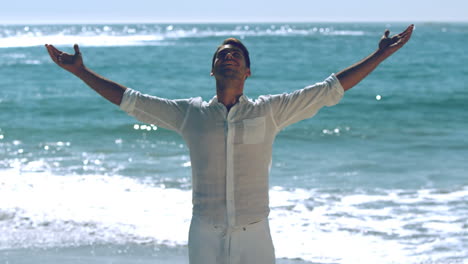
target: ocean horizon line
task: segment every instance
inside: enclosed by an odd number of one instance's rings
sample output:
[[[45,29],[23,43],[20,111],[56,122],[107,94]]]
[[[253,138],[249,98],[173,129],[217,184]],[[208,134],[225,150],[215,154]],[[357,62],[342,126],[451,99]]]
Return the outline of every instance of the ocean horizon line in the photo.
[[[403,24],[407,23],[416,24],[436,24],[451,23],[464,24],[468,23],[468,20],[412,20],[345,20],[276,20],[240,20],[236,21],[232,20],[139,20],[124,20],[120,21],[114,20],[100,20],[96,21],[30,21],[26,22],[20,21],[1,21],[0,25],[5,26],[14,26],[37,25],[101,25],[108,24],[112,25],[127,24],[281,24],[285,23],[296,24],[319,23],[346,24],[354,23],[367,24],[377,24],[392,23]]]

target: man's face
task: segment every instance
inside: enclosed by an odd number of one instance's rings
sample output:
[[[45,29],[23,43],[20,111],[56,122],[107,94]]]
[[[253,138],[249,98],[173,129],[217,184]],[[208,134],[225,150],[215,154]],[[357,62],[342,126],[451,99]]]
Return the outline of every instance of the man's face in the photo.
[[[247,68],[245,58],[242,50],[232,45],[228,44],[223,46],[218,50],[211,73],[212,76],[223,78],[232,79],[237,79],[244,80],[251,75],[250,69]]]

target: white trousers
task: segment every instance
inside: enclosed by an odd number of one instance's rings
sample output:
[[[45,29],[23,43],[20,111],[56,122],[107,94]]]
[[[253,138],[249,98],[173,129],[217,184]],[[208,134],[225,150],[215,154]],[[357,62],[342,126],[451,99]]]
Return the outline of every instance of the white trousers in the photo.
[[[239,227],[216,226],[207,223],[197,217],[193,217],[191,222],[189,234],[189,264],[275,264],[275,258],[274,250],[267,218],[259,222]]]

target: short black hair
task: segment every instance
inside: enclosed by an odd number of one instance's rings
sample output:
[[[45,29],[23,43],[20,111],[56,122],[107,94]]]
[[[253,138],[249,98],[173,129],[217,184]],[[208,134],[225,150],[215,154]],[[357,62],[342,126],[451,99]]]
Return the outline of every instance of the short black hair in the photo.
[[[245,58],[247,68],[250,68],[250,60],[249,53],[247,49],[243,43],[239,40],[231,37],[224,40],[221,45],[218,46],[213,56],[212,63],[212,67],[214,67],[214,63],[218,52],[224,45],[231,45],[238,48],[242,51]]]

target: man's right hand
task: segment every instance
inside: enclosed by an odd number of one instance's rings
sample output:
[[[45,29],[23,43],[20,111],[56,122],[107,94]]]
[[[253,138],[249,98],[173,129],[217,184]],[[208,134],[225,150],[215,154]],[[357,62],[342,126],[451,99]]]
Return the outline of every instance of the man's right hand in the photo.
[[[52,45],[46,43],[47,50],[51,58],[57,65],[73,74],[82,80],[90,87],[102,96],[111,102],[119,106],[124,94],[126,87],[115,82],[109,80],[97,74],[85,67],[83,61],[79,48],[77,44],[74,45],[75,54],[70,54],[59,50]]]
[[[73,55],[59,50],[52,45],[48,44],[45,45],[45,46],[51,58],[57,65],[66,70],[74,74],[76,74],[81,70],[85,69],[81,53],[77,44],[74,45],[75,54]]]

